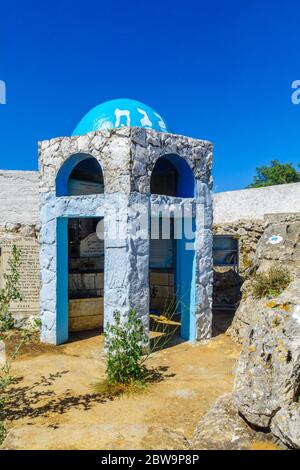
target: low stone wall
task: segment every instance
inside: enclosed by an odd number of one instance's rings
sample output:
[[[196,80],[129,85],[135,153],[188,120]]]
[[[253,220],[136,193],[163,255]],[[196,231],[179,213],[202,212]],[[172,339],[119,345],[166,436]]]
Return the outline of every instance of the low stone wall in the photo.
[[[264,232],[275,235],[279,235],[286,238],[285,233],[286,230],[295,230],[295,224],[299,219],[300,213],[288,213],[280,214],[265,214],[263,220],[248,220],[242,219],[238,221],[221,224],[214,224],[213,229],[214,235],[229,235],[238,239],[238,272],[229,267],[214,267],[214,284],[213,305],[234,305],[238,306],[241,296],[241,287],[244,281],[246,272],[256,261],[257,255],[256,251],[259,243]],[[288,254],[286,251],[283,262],[287,262]],[[293,243],[296,243],[297,233],[293,239]]]
[[[213,229],[214,235],[225,235],[235,237],[238,241],[238,269],[236,270],[230,267],[226,267],[214,266],[214,279],[213,306],[221,306],[231,308],[238,306],[241,296],[241,286],[244,280],[244,275],[247,269],[250,267],[254,257],[257,244],[263,232],[265,222],[262,220],[247,220],[243,219],[238,221],[224,224],[214,224]]]

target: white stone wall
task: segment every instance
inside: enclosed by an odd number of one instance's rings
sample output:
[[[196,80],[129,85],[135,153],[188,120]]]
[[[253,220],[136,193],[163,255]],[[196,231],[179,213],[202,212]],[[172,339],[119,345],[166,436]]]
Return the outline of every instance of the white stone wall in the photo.
[[[38,178],[38,172],[32,171],[8,171],[0,170],[0,226],[6,226],[10,227],[10,224],[35,225],[39,223],[39,201]]]
[[[241,219],[248,220],[263,220],[265,214],[293,213],[300,212],[300,183],[293,183],[288,184],[257,188],[217,193],[213,195],[214,207],[214,223],[219,224],[233,222],[237,221]]]
[[[300,212],[300,183],[289,184],[249,189],[222,192],[213,194],[214,210],[214,223],[219,224],[239,221],[240,219],[249,220],[263,220],[265,214],[291,213]],[[5,227],[9,228],[17,224],[24,225],[38,225],[39,221],[39,203],[38,172],[32,171],[12,171],[0,170],[0,227]]]

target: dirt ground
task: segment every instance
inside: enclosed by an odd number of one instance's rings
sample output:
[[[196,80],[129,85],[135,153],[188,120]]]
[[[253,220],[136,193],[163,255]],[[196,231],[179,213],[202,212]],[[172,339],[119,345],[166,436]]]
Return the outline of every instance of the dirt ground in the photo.
[[[229,337],[222,334],[204,343],[192,345],[186,342],[179,342],[171,347],[158,352],[150,359],[149,365],[160,372],[160,379],[148,387],[146,391],[134,396],[124,396],[112,399],[103,398],[95,393],[92,385],[105,377],[105,365],[103,353],[103,335],[81,334],[64,346],[35,346],[28,350],[15,361],[13,372],[18,378],[18,382],[13,385],[13,399],[7,408],[6,425],[10,433],[4,444],[4,448],[19,449],[162,449],[183,448],[186,439],[190,439],[201,416],[206,412],[219,396],[231,390],[233,379],[233,368],[239,353],[239,347]],[[174,432],[182,436],[182,440],[174,436]]]

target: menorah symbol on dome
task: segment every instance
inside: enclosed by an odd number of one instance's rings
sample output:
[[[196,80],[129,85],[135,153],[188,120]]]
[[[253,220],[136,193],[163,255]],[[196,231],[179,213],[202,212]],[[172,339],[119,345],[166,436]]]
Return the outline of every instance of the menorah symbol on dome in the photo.
[[[121,109],[117,108],[114,112],[116,120],[115,121],[115,127],[126,127],[131,125],[131,120],[130,111],[127,109]],[[152,128],[153,124],[149,117],[148,113],[144,110],[140,108],[137,108],[137,112],[142,116],[140,120],[140,124],[145,127],[149,127]],[[167,129],[165,124],[162,118],[159,114],[155,112],[154,115],[157,118],[157,122],[162,131],[166,131]]]

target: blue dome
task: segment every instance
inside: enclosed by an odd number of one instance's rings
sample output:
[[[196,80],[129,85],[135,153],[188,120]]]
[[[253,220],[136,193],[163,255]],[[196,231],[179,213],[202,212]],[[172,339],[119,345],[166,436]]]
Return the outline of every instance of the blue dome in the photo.
[[[136,126],[155,130],[163,132],[170,132],[166,123],[162,117],[150,107],[138,101],[127,99],[117,99],[105,102],[93,108],[83,117],[74,130],[72,135],[82,135],[92,131],[97,131],[105,129],[118,128],[128,126]]]

